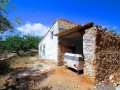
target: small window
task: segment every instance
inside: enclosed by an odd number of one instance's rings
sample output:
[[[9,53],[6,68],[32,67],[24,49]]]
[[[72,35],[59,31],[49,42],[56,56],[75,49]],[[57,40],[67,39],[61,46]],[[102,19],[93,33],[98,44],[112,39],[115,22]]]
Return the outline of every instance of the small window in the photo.
[[[53,30],[51,33],[51,39],[53,39]]]
[[[43,54],[45,57],[45,43],[43,46]]]

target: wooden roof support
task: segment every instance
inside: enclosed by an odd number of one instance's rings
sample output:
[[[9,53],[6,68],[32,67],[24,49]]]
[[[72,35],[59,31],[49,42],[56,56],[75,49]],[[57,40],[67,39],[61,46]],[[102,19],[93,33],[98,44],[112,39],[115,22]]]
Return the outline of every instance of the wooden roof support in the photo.
[[[59,34],[54,34],[60,37],[65,37],[63,36],[69,35],[75,32],[77,32],[83,34],[85,29],[87,29],[93,27],[94,24],[91,22],[92,23],[88,23],[83,26],[78,25],[71,29],[65,30],[61,32],[57,33]]]

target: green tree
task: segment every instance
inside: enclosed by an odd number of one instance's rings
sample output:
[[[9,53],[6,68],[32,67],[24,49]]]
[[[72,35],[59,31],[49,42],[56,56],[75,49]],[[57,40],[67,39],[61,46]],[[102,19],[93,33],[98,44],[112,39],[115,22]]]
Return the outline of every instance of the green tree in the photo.
[[[12,51],[16,52],[20,57],[21,55],[20,51],[21,53],[21,51],[25,52],[30,50],[33,49],[38,49],[38,45],[41,39],[40,37],[28,35],[24,36],[15,35],[17,36],[11,36],[7,38],[3,46],[4,46],[4,50],[9,50],[7,51],[14,52]]]
[[[29,49],[38,49],[38,43],[40,42],[41,38],[36,36],[35,36],[28,35],[24,36],[24,42],[26,43],[25,46],[26,47]]]
[[[10,52],[15,51],[20,57],[20,52],[18,51],[22,50],[22,47],[24,43],[24,39],[22,37],[18,36],[11,36],[7,38],[5,42],[5,46],[4,44],[6,50],[9,50]]]

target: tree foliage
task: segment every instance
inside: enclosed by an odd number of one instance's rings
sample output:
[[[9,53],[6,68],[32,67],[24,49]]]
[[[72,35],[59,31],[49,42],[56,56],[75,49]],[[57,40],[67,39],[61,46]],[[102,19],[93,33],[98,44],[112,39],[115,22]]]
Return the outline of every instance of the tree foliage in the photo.
[[[7,19],[7,16],[6,7],[9,1],[10,0],[0,0],[0,32],[3,32],[12,28],[13,28],[10,21]]]
[[[0,32],[3,32],[9,29],[12,29],[13,28],[11,24],[7,18],[1,15],[0,16]]]
[[[4,42],[4,44],[2,41],[2,45],[4,49],[4,50],[8,50],[10,52],[16,52],[20,57],[21,54],[20,53],[21,51],[24,52],[28,51],[32,49],[38,49],[38,43],[40,42],[41,38],[36,36],[27,35],[25,36],[21,36],[17,35],[15,36],[11,36],[7,38]]]

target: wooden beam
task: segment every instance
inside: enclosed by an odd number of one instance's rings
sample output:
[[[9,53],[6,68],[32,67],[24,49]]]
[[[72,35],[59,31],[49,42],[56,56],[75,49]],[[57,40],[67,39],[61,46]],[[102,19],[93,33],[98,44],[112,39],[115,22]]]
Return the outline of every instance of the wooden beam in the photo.
[[[84,34],[84,30],[85,30],[92,27],[93,25],[93,23],[90,23],[86,24],[83,26],[82,27],[80,26],[79,25],[74,27],[74,28],[66,30],[63,31],[58,33],[59,34],[54,34],[60,37],[63,37],[71,34],[75,32],[82,34],[80,35]]]

